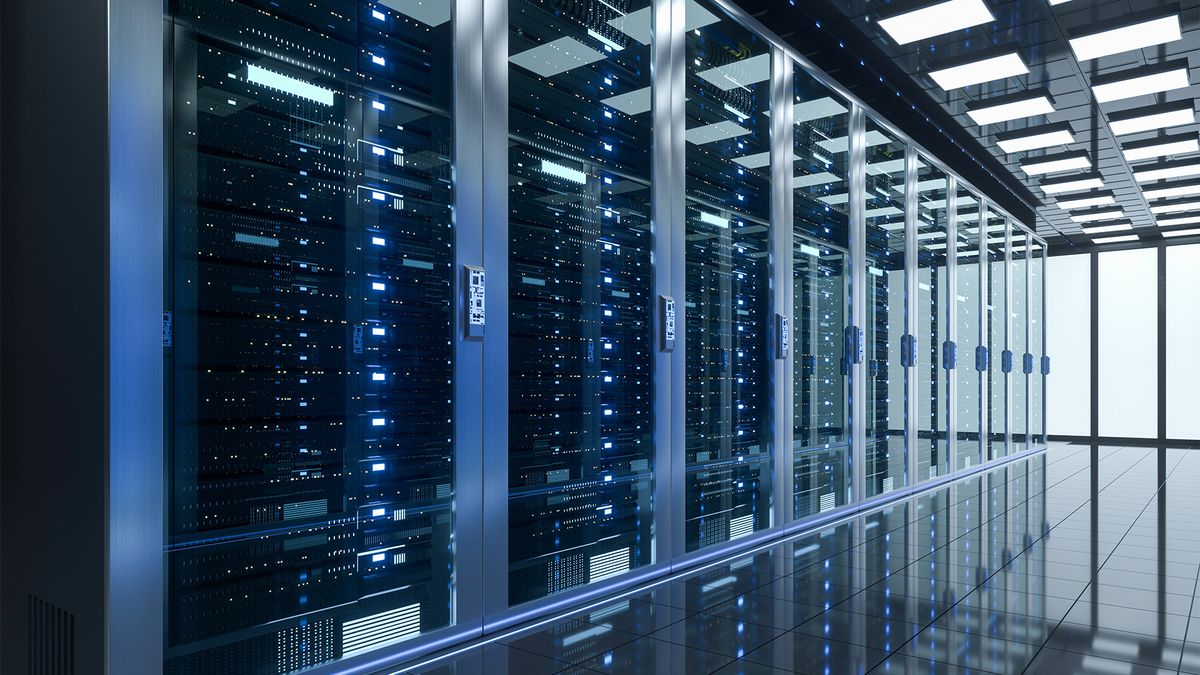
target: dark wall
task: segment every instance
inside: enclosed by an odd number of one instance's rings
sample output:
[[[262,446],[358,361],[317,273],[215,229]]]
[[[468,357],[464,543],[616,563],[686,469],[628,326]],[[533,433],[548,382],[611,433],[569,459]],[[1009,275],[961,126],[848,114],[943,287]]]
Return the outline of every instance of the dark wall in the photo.
[[[66,5],[40,0],[3,0],[0,4],[0,86],[4,104],[0,160],[0,388],[0,512],[2,580],[0,590],[3,648],[0,652],[0,671],[27,673],[28,617],[31,595],[73,617],[74,639],[44,642],[47,651],[74,650],[74,673],[103,673],[106,434],[106,284],[108,228],[106,3],[100,0],[77,0]],[[65,620],[70,618],[42,605],[40,616]]]

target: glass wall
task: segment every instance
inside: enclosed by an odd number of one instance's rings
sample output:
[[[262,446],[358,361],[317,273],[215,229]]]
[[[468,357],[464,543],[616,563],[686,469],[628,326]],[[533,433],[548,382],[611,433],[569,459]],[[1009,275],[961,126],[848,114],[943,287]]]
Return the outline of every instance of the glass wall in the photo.
[[[402,10],[319,2],[286,5],[182,1],[175,6],[169,287],[166,292],[172,328],[167,359],[169,402],[166,673],[284,673],[378,648],[452,623],[455,581],[452,513],[454,462],[452,311],[453,212],[452,25],[449,9]],[[307,62],[314,53],[322,54],[319,69]]]
[[[852,264],[849,251],[848,166],[849,103],[818,83],[807,73],[797,70],[793,84],[794,103],[793,252],[793,306],[794,338],[793,379],[793,430],[794,514],[798,519],[846,504],[849,497],[849,404],[850,366],[844,346],[844,336],[849,325],[850,275]]]
[[[164,320],[167,407],[165,664],[168,674],[289,673],[378,650],[424,650],[454,630],[473,634],[572,598],[598,580],[617,585],[699,551],[947,474],[955,438],[960,469],[1006,453],[1006,424],[1024,430],[1024,354],[1042,355],[1042,248],[1007,265],[1004,213],[965,187],[950,194],[951,175],[881,119],[873,119],[833,82],[791,63],[765,39],[707,0],[687,0],[685,24],[666,31],[650,0],[581,4],[507,0],[507,11],[477,16],[473,2],[282,3],[180,0],[171,6],[170,204]],[[875,573],[911,561],[936,524],[909,526],[899,548],[879,540]],[[835,598],[849,566],[810,580],[816,597]],[[1032,434],[1042,434],[1040,374],[1033,371]],[[790,321],[790,355],[781,353],[776,313]],[[1002,352],[1011,347],[1020,380],[1010,391]],[[917,514],[882,510],[878,524],[899,526]],[[484,72],[454,57],[484,47]],[[914,594],[921,581],[901,574],[888,587]],[[841,529],[828,546],[861,536]]]
[[[978,198],[969,189],[958,187],[956,202],[956,315],[958,361],[954,374],[957,384],[956,388],[957,422],[956,442],[957,468],[964,469],[981,462],[983,420],[987,412],[984,405],[985,374],[988,368],[986,353],[985,324],[981,322],[981,277],[980,254],[984,229],[980,222],[981,206]]]
[[[950,339],[949,266],[953,252],[948,250],[947,175],[919,156],[917,178],[917,216],[914,245],[916,250],[915,287],[912,308],[915,325],[915,353],[911,356],[913,377],[916,388],[916,444],[917,482],[949,472],[949,377]]]
[[[905,220],[904,201],[905,145],[868,116],[866,127],[865,241],[867,274],[865,278],[866,309],[865,337],[866,393],[865,438],[865,496],[870,497],[907,485],[905,433],[905,385],[910,374],[901,361],[901,342],[905,335]]]
[[[1030,240],[1025,232],[1014,225],[1011,229],[1011,257],[1009,265],[1010,272],[1009,283],[1010,313],[1009,348],[1012,358],[1009,388],[1010,392],[1009,413],[1010,453],[1022,452],[1028,444],[1029,401],[1028,390],[1029,379],[1027,357],[1029,345],[1027,323],[1029,319],[1028,286],[1028,265]]]
[[[1007,219],[995,210],[987,209],[986,214],[987,297],[986,328],[990,361],[987,382],[987,398],[989,407],[986,458],[990,460],[1005,456],[1007,452],[1006,436],[1008,383],[1004,353],[1008,348],[1007,326],[1008,302],[1006,287],[1006,237]]]
[[[771,488],[770,385],[766,339],[770,302],[769,230],[770,220],[770,47],[764,40],[730,18],[717,19],[706,4],[689,2],[686,38],[686,303],[686,540],[689,551],[749,534],[770,525]]]
[[[650,44],[613,27],[625,14],[607,5],[597,5],[588,13],[562,12],[535,0],[511,0],[509,7],[509,429],[509,603],[516,604],[614,575],[651,563],[653,486],[651,196]],[[650,8],[650,0],[624,3],[629,12]]]

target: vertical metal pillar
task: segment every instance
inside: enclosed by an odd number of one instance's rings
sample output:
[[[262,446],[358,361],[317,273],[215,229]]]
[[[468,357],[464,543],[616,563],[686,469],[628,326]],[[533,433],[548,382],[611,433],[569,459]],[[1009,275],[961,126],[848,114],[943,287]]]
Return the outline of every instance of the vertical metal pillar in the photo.
[[[652,112],[654,122],[652,179],[653,281],[656,317],[654,371],[654,437],[655,448],[654,529],[655,535],[654,562],[666,562],[682,553],[683,509],[683,435],[679,420],[684,415],[682,391],[676,391],[676,383],[683,379],[684,331],[684,288],[677,281],[676,269],[683,270],[682,193],[682,151],[675,145],[681,141],[682,109],[676,103],[675,70],[684,64],[675,51],[682,52],[681,32],[673,29],[672,12],[677,0],[654,0],[652,7]],[[657,300],[660,295],[673,299],[676,307],[675,344],[673,351],[663,351],[661,307]]]
[[[482,266],[484,262],[484,187],[482,155],[477,151],[483,145],[483,0],[455,0],[454,33],[454,136],[455,140],[454,273],[453,289],[454,305],[454,497],[453,502],[454,582],[452,622],[459,625],[481,621],[483,613],[484,537],[483,469],[484,438],[480,420],[485,416],[483,387],[484,345],[479,339],[465,339],[466,293],[465,265]],[[495,304],[484,311],[495,315]]]
[[[483,90],[488,113],[483,115],[482,152],[483,206],[482,253],[487,280],[487,326],[483,346],[483,399],[486,403],[483,416],[483,470],[482,493],[484,516],[483,608],[486,618],[508,609],[509,528],[508,515],[508,415],[509,411],[508,370],[508,252],[508,0],[483,0],[482,46]]]
[[[848,133],[848,180],[850,259],[848,264],[851,282],[851,313],[850,327],[865,330],[866,316],[866,250],[865,211],[866,115],[861,105],[854,102],[851,106]],[[850,367],[851,487],[848,503],[852,503],[866,499],[865,471],[866,449],[865,417],[866,413],[866,363],[854,363],[853,353],[846,353],[845,358],[852,363]]]
[[[773,526],[786,525],[794,519],[793,423],[793,350],[789,344],[786,353],[782,353],[776,333],[776,316],[787,322],[789,333],[792,325],[793,291],[793,269],[792,244],[794,147],[792,85],[792,62],[781,49],[772,49],[771,89],[770,103],[771,111],[771,231],[770,240],[773,308],[767,329],[771,336],[773,375],[772,421],[773,427]]]
[[[667,69],[654,95],[667,114],[667,126],[656,131],[656,135],[668,135],[665,184],[659,186],[667,190],[669,217],[665,242],[670,250],[669,287],[676,300],[676,346],[671,358],[670,396],[669,487],[672,507],[669,534],[669,549],[675,559],[686,553],[686,363],[687,345],[685,196],[686,184],[686,45],[685,40],[686,0],[654,0],[655,28],[662,32],[665,56],[657,63]]]
[[[1012,221],[1011,217],[1005,217],[1004,275],[1005,281],[1003,292],[1004,296],[1004,309],[1003,314],[1005,338],[1005,344],[1004,349],[1011,351],[1013,345],[1012,332],[1012,259]],[[1008,456],[1012,451],[1012,373],[1001,373],[1004,380],[1005,398],[1004,437],[1004,456]],[[1013,365],[1015,366],[1017,356],[1013,353]]]
[[[956,345],[958,344],[958,302],[957,263],[959,244],[957,237],[958,226],[957,207],[958,180],[955,176],[947,174],[946,185],[946,252],[947,258],[946,277],[947,285],[945,296],[948,306],[940,313],[939,320],[947,321],[947,329],[943,331],[945,339]],[[958,472],[958,383],[957,370],[946,370],[946,364],[942,364],[942,371],[945,377],[946,389],[943,393],[946,437],[944,446],[948,454],[947,461],[948,471],[952,474]],[[968,362],[965,354],[959,354],[957,368],[966,366]],[[973,363],[973,354],[969,362]]]
[[[918,164],[916,147],[910,143],[906,146],[904,166],[904,239],[905,243],[904,268],[904,334],[913,337],[908,339],[915,345],[923,345],[924,339],[916,339],[917,325],[917,297],[918,279],[917,227],[918,209],[917,180]],[[904,368],[904,431],[905,479],[902,485],[906,487],[920,482],[921,478],[918,474],[920,448],[918,437],[918,428],[925,420],[918,420],[917,377],[928,377],[928,364],[923,362],[930,357],[919,348],[914,348],[914,353],[910,355],[910,366]]]

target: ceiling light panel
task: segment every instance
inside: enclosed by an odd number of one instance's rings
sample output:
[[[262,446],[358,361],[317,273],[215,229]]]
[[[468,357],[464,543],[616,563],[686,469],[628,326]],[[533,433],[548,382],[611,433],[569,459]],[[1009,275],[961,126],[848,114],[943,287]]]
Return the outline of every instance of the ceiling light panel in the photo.
[[[1132,226],[1130,222],[1126,221],[1125,222],[1089,227],[1082,227],[1080,228],[1083,233],[1089,235],[1110,233],[1114,232],[1131,230]]]
[[[994,21],[994,17],[982,0],[952,0],[941,2],[919,9],[879,19],[878,23],[898,44],[902,45]]]
[[[1162,227],[1183,225],[1200,223],[1200,215],[1189,215],[1187,216],[1175,216],[1159,218],[1156,219],[1156,223]]]
[[[1200,210],[1200,200],[1196,199],[1186,199],[1177,201],[1168,202],[1151,206],[1150,211],[1155,214],[1166,213],[1176,213],[1195,210]]]
[[[1066,210],[1115,204],[1115,197],[1111,194],[1093,195],[1095,194],[1059,200],[1055,204],[1060,208]]]
[[[1195,123],[1195,117],[1192,100],[1188,99],[1183,101],[1167,104],[1148,106],[1109,114],[1109,126],[1116,136],[1168,128]]]
[[[1097,101],[1103,103],[1189,87],[1189,66],[1187,60],[1177,60],[1165,63],[1124,70],[1096,77],[1092,82],[1093,93]]]
[[[1017,51],[971,62],[930,71],[929,76],[944,90],[948,91],[959,88],[1026,74],[1029,70]]]
[[[1091,189],[1099,188],[1103,187],[1103,181],[1099,176],[1093,175],[1086,176],[1070,176],[1060,179],[1043,181],[1039,186],[1047,195],[1052,195]]]
[[[1182,178],[1191,176],[1200,175],[1200,159],[1191,160],[1160,162],[1156,164],[1134,168],[1134,176],[1136,181],[1140,183],[1175,178]]]
[[[1093,238],[1093,243],[1098,244],[1116,243],[1136,241],[1140,239],[1138,235],[1123,235],[1121,236],[1103,237]]]
[[[1143,188],[1142,192],[1144,197],[1148,200],[1162,199],[1176,197],[1183,197],[1196,195],[1200,195],[1200,181],[1187,181],[1185,182],[1170,183],[1158,186]]]
[[[1167,136],[1128,143],[1122,145],[1122,153],[1127,161],[1136,161],[1160,157],[1178,155],[1200,152],[1200,138],[1191,134],[1185,135]]]
[[[1052,99],[1045,89],[1037,89],[1016,94],[989,98],[970,102],[967,106],[967,115],[978,125],[993,124],[1040,115],[1046,115],[1055,111]]]
[[[1070,215],[1071,219],[1076,223],[1093,222],[1107,220],[1111,220],[1124,217],[1123,209],[1119,208],[1106,208]]]
[[[1195,228],[1191,229],[1163,232],[1159,233],[1164,237],[1171,238],[1176,237],[1187,236],[1200,235],[1200,229]],[[1200,222],[1200,218],[1197,218],[1195,222]]]
[[[997,145],[1008,154],[1012,153],[1067,144],[1074,142],[1074,135],[1069,123],[1058,123],[1008,132],[997,133],[995,137]]]
[[[1024,160],[1020,165],[1021,170],[1028,176],[1042,175],[1070,170],[1091,168],[1091,161],[1086,151],[1076,151],[1043,156]]]
[[[1182,37],[1179,15],[1172,14],[1129,24],[1119,27],[1078,36],[1068,40],[1078,61],[1083,61],[1176,41]]]

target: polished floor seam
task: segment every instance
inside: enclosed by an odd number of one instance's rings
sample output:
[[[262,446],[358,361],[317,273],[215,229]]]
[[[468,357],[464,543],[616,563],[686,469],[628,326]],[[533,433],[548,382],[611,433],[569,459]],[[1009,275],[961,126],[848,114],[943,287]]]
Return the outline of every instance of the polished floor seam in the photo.
[[[1182,672],[1182,667],[1186,649],[1187,640],[1190,630],[1191,619],[1192,613],[1191,609],[1195,607],[1198,587],[1200,587],[1200,564],[1197,564],[1197,570],[1193,585],[1191,604],[1189,607],[1189,615],[1183,633],[1183,638],[1182,642],[1183,646],[1180,651],[1180,655],[1178,665],[1175,671],[1178,673]]]

